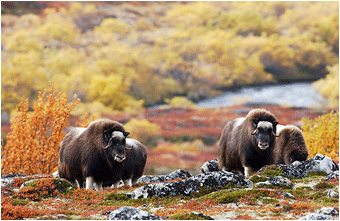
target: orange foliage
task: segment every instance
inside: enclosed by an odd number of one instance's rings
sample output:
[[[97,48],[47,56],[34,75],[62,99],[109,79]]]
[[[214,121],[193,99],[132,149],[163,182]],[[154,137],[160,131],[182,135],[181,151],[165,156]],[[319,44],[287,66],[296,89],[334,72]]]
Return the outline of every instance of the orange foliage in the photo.
[[[6,146],[2,147],[2,174],[21,173],[30,175],[35,174],[50,174],[57,167],[58,161],[58,152],[61,142],[65,136],[64,129],[69,126],[67,120],[75,106],[81,101],[75,97],[69,104],[67,101],[67,96],[54,90],[53,84],[49,91],[40,92],[37,100],[33,105],[33,111],[29,113],[29,104],[28,99],[24,102],[20,103],[17,108],[18,114],[11,122],[11,130],[7,137],[7,142]]]
[[[49,197],[53,197],[57,196],[59,192],[58,192],[56,183],[57,179],[53,178],[43,178],[39,180],[38,180],[34,186],[23,187],[17,194],[18,197],[35,201],[39,201],[43,198]]]

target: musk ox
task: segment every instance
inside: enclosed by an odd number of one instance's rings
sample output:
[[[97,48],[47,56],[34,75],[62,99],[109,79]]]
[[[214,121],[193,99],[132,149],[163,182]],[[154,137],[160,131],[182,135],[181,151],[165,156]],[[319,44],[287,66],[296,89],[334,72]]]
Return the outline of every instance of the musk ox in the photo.
[[[258,170],[264,166],[273,163],[273,152],[275,144],[276,130],[277,122],[273,114],[263,109],[255,109],[250,111],[245,118],[237,118],[227,123],[223,130],[219,143],[218,154],[219,170],[222,170],[241,173],[248,178],[252,172]]]
[[[76,181],[79,188],[82,188],[85,180],[86,182],[86,188],[90,190],[95,182],[95,189],[99,190],[102,189],[103,182],[109,179],[114,183],[120,180],[123,174],[123,170],[122,168],[123,162],[126,158],[126,138],[130,132],[126,132],[124,126],[118,122],[107,119],[101,119],[96,121],[91,122],[87,128],[75,128],[68,133],[63,140],[60,150],[58,166],[58,170],[60,178],[64,178],[73,182]]]
[[[143,144],[142,144],[138,141],[134,139],[127,138],[126,141],[126,158],[122,163],[122,169],[123,171],[121,179],[122,180],[123,180],[124,185],[130,187],[136,184],[138,180],[143,174],[143,173],[147,158],[147,155],[146,150]],[[112,182],[107,182],[104,186],[113,184],[113,187],[117,188],[120,181],[120,180],[115,182],[114,183],[114,179]]]
[[[307,160],[308,156],[308,152],[303,135],[302,131],[297,127],[293,125],[287,125],[285,126],[281,125],[277,125],[277,133],[280,136],[276,140],[276,144],[274,150],[274,164],[290,164],[296,161],[303,161]]]

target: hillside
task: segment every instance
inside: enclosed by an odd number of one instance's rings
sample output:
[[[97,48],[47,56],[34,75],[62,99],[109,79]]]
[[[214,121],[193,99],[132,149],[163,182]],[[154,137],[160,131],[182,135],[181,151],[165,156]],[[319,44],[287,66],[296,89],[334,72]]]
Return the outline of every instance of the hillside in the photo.
[[[82,114],[86,111],[91,113],[117,110],[124,111],[157,104],[179,95],[193,101],[219,94],[225,89],[237,88],[246,85],[312,80],[317,80],[331,73],[326,81],[336,80],[338,69],[339,21],[338,2],[158,2],[140,3],[78,2],[52,3],[38,2],[21,3],[6,2],[2,4],[1,33],[2,71],[2,111],[12,112],[18,103],[30,97],[31,105],[40,90],[48,88],[50,80],[55,82],[57,89],[66,94],[70,100],[76,93],[83,103]],[[322,89],[328,85],[318,84],[324,96],[331,96],[333,105],[337,100],[338,90]]]

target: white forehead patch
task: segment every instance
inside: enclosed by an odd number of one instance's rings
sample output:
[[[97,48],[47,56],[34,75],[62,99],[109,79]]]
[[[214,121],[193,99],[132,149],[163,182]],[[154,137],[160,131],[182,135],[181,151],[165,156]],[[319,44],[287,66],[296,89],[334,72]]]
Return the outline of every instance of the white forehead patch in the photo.
[[[257,127],[266,128],[273,128],[273,124],[271,122],[267,121],[259,121],[258,125],[257,126]]]
[[[116,137],[125,138],[124,134],[122,133],[124,132],[118,131],[113,131],[112,133],[112,137]]]

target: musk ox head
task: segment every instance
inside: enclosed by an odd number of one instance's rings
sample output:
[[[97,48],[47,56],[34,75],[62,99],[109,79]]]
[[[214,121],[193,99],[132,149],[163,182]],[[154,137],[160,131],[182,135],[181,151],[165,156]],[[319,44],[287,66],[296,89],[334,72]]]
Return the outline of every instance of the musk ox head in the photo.
[[[116,131],[110,132],[112,131],[105,130],[103,134],[103,142],[102,146],[104,150],[106,155],[110,161],[123,162],[126,158],[126,150],[125,152],[126,146],[126,138],[129,134],[129,132]]]
[[[276,132],[276,127],[278,123],[279,122],[273,121],[275,122],[265,121],[260,121],[259,119],[255,118],[253,120],[253,130],[251,133],[254,137],[255,142],[257,146],[260,150],[265,150],[269,148],[275,140],[275,137],[277,137]]]

